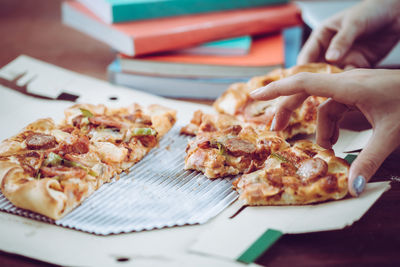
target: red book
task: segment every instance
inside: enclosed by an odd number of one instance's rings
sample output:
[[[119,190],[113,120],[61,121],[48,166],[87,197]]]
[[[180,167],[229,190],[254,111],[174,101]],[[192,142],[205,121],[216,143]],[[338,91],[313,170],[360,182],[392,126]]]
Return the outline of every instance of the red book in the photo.
[[[97,17],[89,10],[77,2],[68,1],[63,3],[62,10],[62,15],[64,23],[95,38],[108,44],[119,51],[130,56],[142,55],[157,52],[176,50],[182,48],[194,46],[206,42],[245,35],[253,35],[278,31],[284,28],[301,24],[300,12],[298,8],[293,4],[255,8],[240,10],[220,12],[187,16],[121,23],[109,25],[105,23]]]
[[[266,36],[254,38],[250,52],[246,55],[240,56],[220,56],[192,55],[165,53],[158,55],[150,55],[133,58],[119,53],[120,64],[122,71],[126,72],[139,73],[150,75],[168,76],[211,77],[250,77],[258,75],[263,75],[269,71],[284,65],[284,42],[282,34],[275,34]]]

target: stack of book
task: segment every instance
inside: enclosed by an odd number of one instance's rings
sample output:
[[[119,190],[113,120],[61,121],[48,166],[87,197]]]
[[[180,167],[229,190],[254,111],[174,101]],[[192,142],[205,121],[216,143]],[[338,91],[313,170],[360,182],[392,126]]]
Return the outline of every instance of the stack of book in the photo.
[[[109,79],[113,83],[138,89],[165,96],[191,98],[217,98],[232,83],[246,80],[255,75],[262,75],[275,68],[294,65],[301,42],[301,20],[298,8],[286,0],[158,0],[79,0],[77,1],[65,1],[62,6],[63,23],[108,44],[117,51],[115,60],[108,68]]]

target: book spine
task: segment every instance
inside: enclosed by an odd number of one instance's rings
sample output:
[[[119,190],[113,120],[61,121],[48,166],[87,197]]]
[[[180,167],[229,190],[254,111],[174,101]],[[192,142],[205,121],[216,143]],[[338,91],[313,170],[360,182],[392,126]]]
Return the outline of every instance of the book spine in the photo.
[[[259,14],[253,14],[251,18],[238,16],[229,20],[222,21],[218,24],[214,23],[207,23],[199,27],[193,28],[188,27],[188,31],[178,31],[174,30],[170,32],[165,32],[161,34],[151,34],[141,37],[134,38],[135,55],[142,55],[152,53],[179,49],[197,45],[206,42],[227,38],[236,37],[244,35],[253,35],[276,32],[288,27],[296,26],[301,24],[301,20],[299,11],[293,4],[292,8],[281,8],[277,7],[276,12],[269,12],[267,16],[265,13]]]
[[[204,13],[211,12],[232,10],[246,8],[281,4],[285,4],[289,2],[289,0],[212,0],[166,0],[164,1],[147,1],[135,2],[133,1],[111,2],[112,18],[113,23],[159,18]]]

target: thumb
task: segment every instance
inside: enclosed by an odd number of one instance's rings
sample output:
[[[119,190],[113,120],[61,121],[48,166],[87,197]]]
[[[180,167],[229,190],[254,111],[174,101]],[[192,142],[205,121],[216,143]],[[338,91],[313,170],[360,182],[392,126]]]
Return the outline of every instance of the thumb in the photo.
[[[350,167],[348,187],[350,193],[354,196],[359,196],[364,189],[366,184],[378,169],[383,162],[394,150],[398,146],[399,140],[399,129],[386,129],[390,127],[377,127],[374,131],[366,146],[357,157]]]
[[[326,53],[325,57],[327,61],[331,61],[335,62],[339,60],[349,51],[352,46],[354,42],[364,31],[364,23],[362,18],[349,18],[350,14],[346,17],[350,19],[345,19],[339,30],[336,34],[332,39]]]

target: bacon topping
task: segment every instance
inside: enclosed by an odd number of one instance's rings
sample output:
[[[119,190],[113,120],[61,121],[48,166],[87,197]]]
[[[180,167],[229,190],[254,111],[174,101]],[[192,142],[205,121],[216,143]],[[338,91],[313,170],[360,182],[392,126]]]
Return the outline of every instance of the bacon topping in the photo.
[[[90,142],[87,136],[81,136],[76,138],[70,143],[64,143],[55,150],[55,152],[58,152],[63,155],[71,153],[84,154],[89,152],[89,146]]]
[[[73,167],[57,166],[53,166],[55,167],[42,167],[41,169],[41,173],[46,177],[50,177],[59,176],[65,178],[82,178],[86,176],[87,172],[81,168]]]
[[[87,136],[80,136],[71,146],[71,152],[80,154],[84,154],[89,152],[89,144],[90,144],[89,140]]]
[[[36,150],[45,149],[49,149],[55,147],[57,143],[55,137],[51,135],[39,133],[33,133],[26,138],[26,144],[28,149]]]
[[[197,146],[202,149],[207,149],[211,148],[211,144],[209,140],[205,140],[198,142]]]
[[[152,125],[151,117],[140,112],[136,112],[133,114],[131,114],[124,116],[124,118],[132,122],[140,123],[143,124],[148,125]]]
[[[89,122],[94,125],[99,125],[121,129],[122,127],[122,123],[119,122],[112,119],[112,118],[105,116],[94,116],[89,118]]]
[[[299,167],[297,173],[303,182],[306,182],[315,181],[320,178],[326,175],[328,168],[328,164],[323,160],[319,158],[311,158],[305,160],[301,162]]]
[[[153,135],[145,135],[143,136],[139,136],[137,137],[144,147],[155,147],[157,144],[157,140],[155,136]]]
[[[245,140],[243,140],[239,138],[232,138],[223,143],[227,151],[234,156],[238,156],[255,153],[254,152],[256,151],[256,146],[249,142]]]
[[[207,122],[202,124],[201,123],[200,129],[201,131],[206,132],[213,132],[217,131],[217,129],[214,124],[210,123],[212,122]]]
[[[238,135],[242,129],[243,128],[239,125],[233,125],[231,126],[230,126],[222,130],[224,131],[221,131],[225,134],[229,134]]]
[[[72,119],[72,123],[75,127],[79,127],[83,118],[83,115],[78,115],[80,116],[77,116]]]

